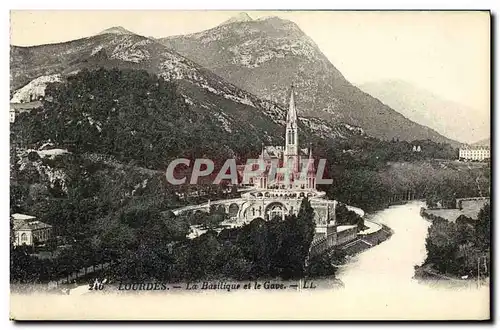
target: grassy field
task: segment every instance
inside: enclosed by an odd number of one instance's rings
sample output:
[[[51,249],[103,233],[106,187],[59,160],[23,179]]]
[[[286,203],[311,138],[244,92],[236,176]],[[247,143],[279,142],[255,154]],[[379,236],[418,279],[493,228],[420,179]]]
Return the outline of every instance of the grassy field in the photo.
[[[441,217],[449,221],[454,222],[461,214],[473,219],[476,219],[480,209],[487,203],[489,203],[489,199],[484,200],[480,200],[464,201],[462,203],[462,210],[458,209],[443,209],[427,210],[428,213]]]

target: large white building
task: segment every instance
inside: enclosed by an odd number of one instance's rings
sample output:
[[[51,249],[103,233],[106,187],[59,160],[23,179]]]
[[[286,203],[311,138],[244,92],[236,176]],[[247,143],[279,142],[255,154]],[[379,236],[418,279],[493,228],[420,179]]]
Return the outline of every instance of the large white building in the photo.
[[[459,159],[462,160],[471,160],[482,161],[486,159],[490,159],[490,147],[488,146],[471,146],[467,145],[462,147],[459,150]]]

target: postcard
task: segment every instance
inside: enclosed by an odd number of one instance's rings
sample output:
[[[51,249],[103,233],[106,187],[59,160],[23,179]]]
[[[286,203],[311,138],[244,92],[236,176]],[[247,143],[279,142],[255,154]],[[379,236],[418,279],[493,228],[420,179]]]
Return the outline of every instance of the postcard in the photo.
[[[10,316],[11,320],[375,320],[490,320],[491,227],[490,98],[490,11],[227,11],[11,10],[10,71]]]

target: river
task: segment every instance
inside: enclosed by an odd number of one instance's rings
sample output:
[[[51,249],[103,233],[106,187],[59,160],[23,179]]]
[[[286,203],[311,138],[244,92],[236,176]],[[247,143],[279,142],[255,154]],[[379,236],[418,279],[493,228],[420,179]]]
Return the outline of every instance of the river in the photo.
[[[425,240],[430,223],[420,216],[419,211],[423,203],[415,201],[404,205],[394,206],[367,216],[370,220],[387,225],[395,232],[388,240],[356,256],[346,265],[340,269],[337,277],[343,282],[345,292],[356,296],[360,299],[370,301],[371,308],[385,310],[383,314],[387,313],[402,316],[406,315],[421,318],[441,318],[442,316],[450,318],[471,318],[488,315],[489,293],[489,287],[485,285],[478,288],[474,281],[462,281],[458,284],[447,281],[434,282],[424,282],[413,279],[415,265],[420,265],[426,258]]]
[[[414,266],[423,262],[426,256],[425,240],[430,223],[418,215],[421,205],[418,201],[410,204],[394,206],[371,215],[367,215],[368,219],[374,222],[386,225],[394,231],[394,233],[391,238],[379,245],[373,247],[357,256],[339,272],[338,276],[347,287],[365,284],[367,280],[367,274],[369,274],[369,281],[380,284],[385,283],[389,283],[393,285],[395,281],[402,283],[407,283],[414,276]]]

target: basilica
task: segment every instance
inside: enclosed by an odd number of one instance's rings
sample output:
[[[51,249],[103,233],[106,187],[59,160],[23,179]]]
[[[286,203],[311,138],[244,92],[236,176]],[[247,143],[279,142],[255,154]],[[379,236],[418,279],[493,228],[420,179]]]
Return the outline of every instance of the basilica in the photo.
[[[290,94],[289,106],[286,118],[285,139],[285,146],[263,146],[260,159],[265,165],[265,170],[252,181],[252,189],[241,196],[243,202],[236,218],[241,221],[248,222],[259,216],[267,220],[278,216],[284,219],[286,215],[297,214],[303,198],[308,196],[315,211],[315,218],[317,225],[326,226],[330,223],[335,221],[335,201],[323,199],[325,193],[316,190],[316,174],[312,152],[312,148],[301,148],[299,143],[298,122],[293,85]],[[277,167],[285,170],[277,173],[270,173],[273,169],[277,172]]]
[[[257,218],[268,220],[278,217],[284,220],[287,215],[297,215],[303,199],[308,198],[314,210],[314,219],[316,223],[315,235],[311,249],[318,253],[333,246],[353,240],[357,237],[357,226],[337,226],[335,216],[336,201],[325,199],[325,193],[316,189],[317,180],[312,148],[301,148],[298,130],[298,122],[294,88],[292,86],[290,94],[289,105],[286,118],[285,141],[285,146],[263,146],[260,156],[259,161],[265,165],[265,170],[251,180],[247,191],[241,194],[241,198],[215,201],[198,206],[190,207],[189,210],[198,210],[202,207],[206,212],[212,207],[223,208],[230,216],[229,224],[238,226],[248,223]],[[271,175],[276,168],[286,169]],[[353,208],[357,212],[364,212],[358,209]]]

